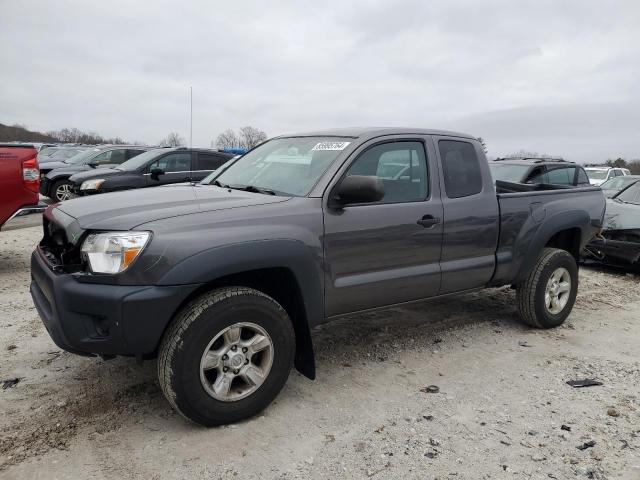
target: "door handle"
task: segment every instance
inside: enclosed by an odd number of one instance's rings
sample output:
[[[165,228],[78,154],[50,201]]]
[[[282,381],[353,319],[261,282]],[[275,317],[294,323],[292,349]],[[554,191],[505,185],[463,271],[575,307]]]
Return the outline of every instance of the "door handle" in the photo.
[[[417,224],[420,225],[425,228],[430,228],[437,224],[441,222],[440,218],[435,217],[431,215],[426,215],[421,218],[421,219],[417,221]]]

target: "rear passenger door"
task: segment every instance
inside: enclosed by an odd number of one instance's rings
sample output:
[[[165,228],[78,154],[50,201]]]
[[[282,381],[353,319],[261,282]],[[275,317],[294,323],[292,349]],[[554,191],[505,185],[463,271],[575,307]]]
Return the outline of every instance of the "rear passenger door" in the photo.
[[[196,164],[192,172],[192,181],[200,181],[227,161],[229,158],[225,156],[207,152],[197,152]]]
[[[437,165],[434,154],[427,155],[426,138],[387,138],[368,142],[356,150],[328,189],[328,193],[323,202],[324,208],[325,234],[324,238],[326,315],[330,316],[438,295],[440,283],[440,271],[439,262],[442,239],[442,206],[437,178]],[[385,197],[377,203],[353,204],[338,208],[329,207],[328,199],[343,179],[350,175],[376,176],[381,179],[385,188]]]
[[[176,183],[185,182],[189,181],[191,177],[191,168],[192,156],[190,152],[172,152],[162,157],[150,164],[146,173],[148,186],[153,186]],[[151,172],[156,169],[162,171],[155,179]]]
[[[441,260],[442,280],[440,293],[443,294],[481,287],[488,283],[493,274],[495,266],[495,255],[499,231],[499,213],[495,190],[487,162],[477,143],[457,137],[434,137],[442,174],[441,186],[444,217],[444,225]]]

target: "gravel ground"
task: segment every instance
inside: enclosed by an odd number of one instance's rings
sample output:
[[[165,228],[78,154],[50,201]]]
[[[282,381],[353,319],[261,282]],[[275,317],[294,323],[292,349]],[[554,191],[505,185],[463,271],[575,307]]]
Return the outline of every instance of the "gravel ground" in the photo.
[[[22,378],[17,385],[0,391],[0,479],[78,478],[112,479],[209,478],[301,478],[556,479],[577,478],[638,480],[640,476],[640,288],[638,276],[582,268],[578,303],[565,325],[552,331],[537,331],[521,326],[516,319],[513,291],[505,288],[342,319],[315,332],[318,378],[314,383],[294,372],[277,400],[261,416],[232,426],[207,429],[188,424],[168,407],[155,380],[155,361],[138,366],[132,359],[103,360],[73,356],[58,349],[43,329],[28,293],[30,253],[40,235],[39,227],[0,233],[0,379]],[[593,377],[604,385],[572,389],[565,381]],[[424,391],[429,384],[439,386],[438,394]]]

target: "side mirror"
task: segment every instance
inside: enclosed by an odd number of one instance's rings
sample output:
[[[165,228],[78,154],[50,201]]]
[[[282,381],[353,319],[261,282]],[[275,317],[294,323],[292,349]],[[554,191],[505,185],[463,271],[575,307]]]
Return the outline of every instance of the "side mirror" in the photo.
[[[92,168],[96,168],[100,165],[99,164],[98,162],[91,161],[93,162],[88,162],[90,163],[86,164]]]
[[[150,170],[150,175],[153,180],[159,180],[159,176],[164,174],[165,173],[164,170],[163,170],[159,168],[154,168]]]
[[[381,179],[375,176],[350,175],[344,178],[340,184],[336,192],[335,201],[338,205],[343,205],[359,203],[372,203],[382,200],[385,194],[384,185]]]

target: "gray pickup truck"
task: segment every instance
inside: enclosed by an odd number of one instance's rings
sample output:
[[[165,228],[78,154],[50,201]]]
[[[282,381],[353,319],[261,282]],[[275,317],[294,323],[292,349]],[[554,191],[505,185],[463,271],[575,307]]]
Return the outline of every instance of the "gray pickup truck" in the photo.
[[[259,413],[275,398],[287,380],[292,365],[309,378],[316,378],[311,330],[318,325],[345,314],[489,287],[514,286],[520,318],[532,327],[547,328],[562,324],[572,309],[578,288],[577,259],[582,248],[600,230],[606,202],[599,188],[557,188],[497,194],[482,147],[473,137],[459,133],[418,129],[343,129],[277,137],[265,142],[200,184],[169,186],[76,199],[48,208],[44,216],[44,237],[32,256],[32,297],[49,334],[59,347],[81,355],[157,357],[159,382],[170,404],[184,416],[205,426],[231,422]]]

